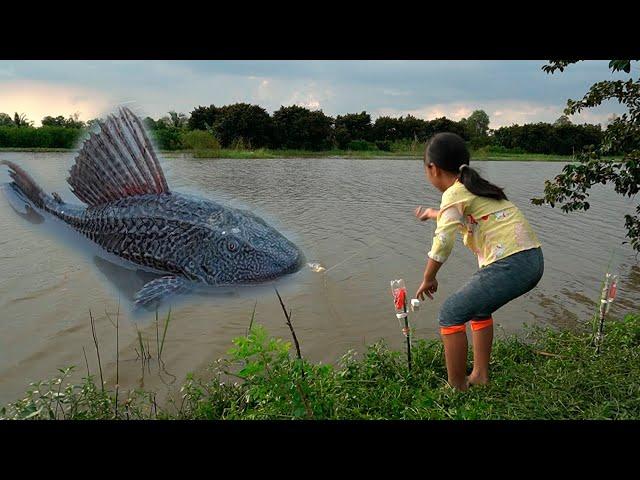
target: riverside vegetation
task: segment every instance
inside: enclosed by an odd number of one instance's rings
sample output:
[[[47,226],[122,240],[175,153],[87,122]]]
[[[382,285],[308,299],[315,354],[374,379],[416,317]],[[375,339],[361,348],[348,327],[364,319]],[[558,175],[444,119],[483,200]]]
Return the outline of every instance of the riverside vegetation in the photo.
[[[87,371],[81,383],[67,382],[75,367],[63,368],[55,378],[33,384],[23,398],[0,409],[1,419],[379,419],[640,419],[640,315],[627,315],[624,319],[607,321],[605,342],[600,354],[595,354],[592,325],[583,324],[573,331],[531,327],[524,337],[504,336],[495,340],[491,364],[492,378],[489,386],[475,386],[462,393],[447,387],[442,345],[439,340],[417,340],[412,348],[413,368],[409,373],[402,352],[390,350],[382,341],[369,346],[360,356],[349,350],[336,365],[309,362],[301,356],[294,330],[287,317],[296,345],[296,356],[290,354],[291,343],[271,337],[262,326],[254,323],[253,314],[246,336],[235,338],[227,357],[213,363],[204,379],[188,375],[181,389],[179,400],[170,399],[165,406],[159,406],[154,392],[135,390],[123,394],[96,380],[103,378]],[[162,353],[169,317],[164,324],[161,343],[157,334],[155,358],[160,369],[164,368]],[[140,337],[142,369],[154,358],[153,348]]]
[[[344,156],[361,158],[407,156],[422,156],[425,141],[436,132],[450,131],[458,134],[466,140],[478,159],[567,160],[576,151],[588,146],[598,145],[603,134],[601,125],[575,125],[564,115],[553,124],[543,123],[510,126],[491,130],[489,116],[482,110],[475,111],[468,117],[455,122],[443,116],[429,121],[410,116],[395,118],[383,116],[373,121],[367,112],[345,114],[333,117],[298,106],[282,107],[271,115],[261,106],[240,103],[219,107],[196,107],[189,116],[175,112],[157,120],[147,117],[145,123],[160,150],[169,151],[190,151],[200,158],[263,158]],[[73,149],[96,124],[97,118],[86,123],[79,120],[77,114],[69,118],[48,116],[42,119],[42,126],[37,128],[24,116],[0,113],[0,149],[10,150],[21,149],[34,150]]]

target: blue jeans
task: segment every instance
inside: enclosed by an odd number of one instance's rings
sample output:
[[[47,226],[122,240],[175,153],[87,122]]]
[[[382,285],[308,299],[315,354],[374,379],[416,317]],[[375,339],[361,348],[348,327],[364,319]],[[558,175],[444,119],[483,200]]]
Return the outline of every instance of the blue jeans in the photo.
[[[480,269],[472,275],[469,281],[456,292],[446,299],[439,313],[438,318],[440,326],[447,327],[463,324],[471,319],[485,319],[491,317],[494,312],[510,301],[528,292],[538,284],[544,272],[544,260],[541,247],[525,250],[496,261]]]

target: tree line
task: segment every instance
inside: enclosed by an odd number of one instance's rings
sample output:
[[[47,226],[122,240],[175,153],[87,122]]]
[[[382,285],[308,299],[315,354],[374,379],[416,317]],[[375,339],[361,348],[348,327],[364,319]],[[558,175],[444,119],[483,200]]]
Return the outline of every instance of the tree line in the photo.
[[[469,117],[456,121],[443,117],[426,120],[409,115],[398,117],[382,116],[372,121],[371,115],[365,111],[330,117],[321,110],[312,110],[299,106],[282,106],[271,115],[259,105],[238,103],[224,106],[197,106],[189,115],[172,111],[157,120],[150,117],[144,119],[159,148],[165,150],[221,148],[244,149],[293,149],[322,151],[331,149],[397,151],[420,150],[428,138],[437,133],[446,131],[457,133],[467,141],[472,149],[493,146],[516,152],[570,155],[586,146],[600,144],[603,133],[601,125],[575,125],[564,115],[554,123],[541,123],[507,126],[493,130],[489,128],[491,118],[482,110],[476,110]],[[82,122],[77,114],[67,118],[47,116],[42,119],[42,127],[36,128],[24,115],[0,113],[0,147],[16,147],[73,148],[84,134],[96,123],[98,119]]]

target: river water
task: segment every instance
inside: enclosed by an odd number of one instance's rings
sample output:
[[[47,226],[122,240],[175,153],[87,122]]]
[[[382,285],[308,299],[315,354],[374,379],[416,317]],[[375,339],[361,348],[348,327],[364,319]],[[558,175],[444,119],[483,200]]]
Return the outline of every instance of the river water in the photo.
[[[434,225],[417,221],[412,212],[417,205],[438,207],[440,194],[426,182],[420,160],[382,159],[274,159],[256,160],[196,159],[180,154],[161,160],[171,189],[219,200],[237,207],[252,209],[302,247],[308,262],[321,263],[327,271],[319,273],[306,268],[276,284],[291,314],[304,357],[333,364],[349,349],[362,352],[364,345],[382,339],[394,348],[403,349],[403,337],[394,314],[389,280],[404,277],[411,295],[419,284]],[[0,202],[0,405],[18,399],[30,382],[55,376],[57,369],[76,364],[79,376],[86,374],[83,346],[92,375],[99,373],[88,311],[93,314],[105,381],[111,388],[115,383],[116,346],[115,317],[120,304],[118,347],[120,389],[141,387],[173,396],[187,373],[204,374],[208,364],[227,353],[234,337],[245,334],[255,306],[255,322],[264,325],[272,335],[291,340],[281,308],[272,287],[244,288],[174,304],[162,354],[166,373],[149,364],[143,373],[140,360],[139,335],[154,356],[157,348],[156,324],[152,316],[134,317],[128,308],[133,283],[123,282],[116,270],[51,232],[48,223],[33,223],[16,214],[2,194]],[[590,211],[563,214],[559,208],[531,206],[530,199],[541,194],[545,182],[560,172],[564,164],[539,162],[474,162],[486,178],[504,187],[510,199],[523,210],[542,242],[546,262],[544,276],[537,288],[495,313],[497,336],[523,332],[525,324],[570,327],[590,320],[603,276],[612,253],[620,278],[618,297],[609,315],[615,316],[635,309],[640,303],[640,265],[633,251],[624,242],[624,214],[632,211],[633,201],[617,196],[610,187],[598,186],[592,191]],[[424,302],[420,311],[410,316],[417,338],[437,337],[436,312],[445,298],[463,284],[477,266],[474,255],[457,240],[454,252],[439,274],[439,289],[434,300]],[[2,153],[0,157],[21,164],[47,192],[57,191],[65,201],[75,201],[65,179],[73,158],[73,153]],[[0,183],[9,182],[7,168],[0,169]],[[164,310],[160,312],[160,335]]]

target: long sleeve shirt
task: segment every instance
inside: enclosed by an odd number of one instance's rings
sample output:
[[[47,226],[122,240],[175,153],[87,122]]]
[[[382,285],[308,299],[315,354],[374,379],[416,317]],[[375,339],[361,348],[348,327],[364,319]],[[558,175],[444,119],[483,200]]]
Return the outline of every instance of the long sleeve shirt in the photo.
[[[540,243],[530,225],[520,210],[510,201],[492,199],[475,195],[468,191],[461,182],[457,181],[443,193],[432,245],[427,255],[434,260],[444,264],[451,252],[455,241],[455,234],[458,230],[463,236],[463,243],[477,256],[479,267],[483,267],[497,260],[527,249],[539,247]]]

